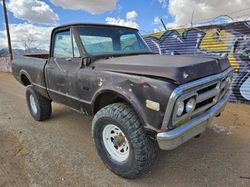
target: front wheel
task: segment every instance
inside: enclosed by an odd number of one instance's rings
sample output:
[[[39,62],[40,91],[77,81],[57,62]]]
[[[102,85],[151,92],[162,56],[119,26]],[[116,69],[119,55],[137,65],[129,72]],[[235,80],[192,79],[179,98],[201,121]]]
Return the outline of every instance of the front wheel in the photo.
[[[99,155],[107,167],[116,174],[122,177],[127,178],[135,178],[141,175],[147,171],[152,164],[155,158],[158,147],[155,141],[150,139],[143,128],[137,115],[130,105],[122,103],[117,103],[106,106],[102,110],[98,111],[93,120],[92,125],[92,132],[95,144]]]

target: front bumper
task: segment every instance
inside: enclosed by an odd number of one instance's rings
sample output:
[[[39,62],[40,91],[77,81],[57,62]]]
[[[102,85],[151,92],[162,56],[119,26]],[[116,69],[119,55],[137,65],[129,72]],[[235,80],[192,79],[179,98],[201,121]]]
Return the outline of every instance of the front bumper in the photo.
[[[229,97],[229,92],[224,95],[224,96],[218,103],[202,114],[195,118],[189,121],[181,126],[169,131],[161,132],[157,134],[157,141],[160,148],[160,149],[167,150],[171,150],[177,147],[195,136],[205,131],[206,128],[208,124],[209,124],[213,117],[221,113],[224,109]]]

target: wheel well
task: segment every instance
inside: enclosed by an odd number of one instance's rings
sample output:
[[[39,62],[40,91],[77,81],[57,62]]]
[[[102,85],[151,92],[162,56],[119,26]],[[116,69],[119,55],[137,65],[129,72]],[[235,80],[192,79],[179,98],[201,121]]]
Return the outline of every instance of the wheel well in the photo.
[[[24,74],[22,74],[21,77],[21,81],[24,86],[32,85],[31,84],[31,83],[27,76]]]
[[[128,103],[133,109],[134,107],[128,101],[118,94],[113,92],[105,92],[101,94],[100,94],[95,101],[94,107],[93,110],[94,114],[95,114],[102,108],[106,106],[117,102],[121,102]],[[156,139],[156,131],[149,129],[145,129],[148,135],[149,136],[153,139]],[[140,121],[142,125],[142,126],[146,126],[145,125],[144,121],[136,110],[135,111],[139,117]]]
[[[101,94],[97,97],[97,98],[94,105],[94,114],[95,114],[102,108],[108,105],[118,102],[126,102],[122,97],[115,93],[110,92],[106,92]]]

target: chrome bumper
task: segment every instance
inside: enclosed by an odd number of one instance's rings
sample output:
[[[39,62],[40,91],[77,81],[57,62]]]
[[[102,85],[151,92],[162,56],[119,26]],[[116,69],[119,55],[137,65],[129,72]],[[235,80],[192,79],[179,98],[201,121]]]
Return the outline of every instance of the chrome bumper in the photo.
[[[189,121],[181,126],[169,131],[161,132],[157,134],[157,139],[160,149],[167,150],[171,150],[177,147],[195,136],[205,131],[206,128],[208,124],[209,124],[213,117],[221,113],[224,109],[229,97],[229,92],[224,95],[224,96],[218,103],[209,109],[209,110],[195,118]]]

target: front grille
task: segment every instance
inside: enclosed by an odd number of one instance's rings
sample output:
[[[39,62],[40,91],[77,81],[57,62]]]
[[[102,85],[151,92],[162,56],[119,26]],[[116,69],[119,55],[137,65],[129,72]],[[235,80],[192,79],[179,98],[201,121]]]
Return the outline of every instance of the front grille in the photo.
[[[175,88],[171,94],[165,112],[162,124],[162,129],[174,129],[177,125],[181,125],[187,121],[197,116],[201,115],[202,112],[206,111],[214,105],[220,100],[228,93],[229,87],[231,85],[234,69],[231,67],[221,73],[213,75],[181,85]],[[195,97],[198,101],[195,109],[192,113],[188,113],[184,112],[181,117],[177,117],[177,103],[181,101],[187,102],[187,99],[191,97]],[[226,78],[230,77],[230,79]]]
[[[196,88],[191,88],[187,93],[185,98],[185,94],[178,99],[183,100],[190,98],[191,97],[195,97],[196,99],[196,106],[193,112],[192,113],[188,113],[184,112],[184,114],[180,117],[178,117],[175,112],[173,118],[173,125],[178,124],[180,124],[183,119],[187,119],[187,118],[191,119],[204,112],[213,106],[220,100],[222,99],[224,95],[228,92],[230,84],[229,79],[231,75],[226,75],[226,76],[218,80],[211,82],[205,84]]]
[[[202,94],[215,88],[217,84],[211,84],[213,85],[209,86],[197,91],[198,94]]]
[[[195,110],[196,110],[210,104],[214,102],[213,101],[215,97],[211,97],[213,98],[210,98],[201,102],[196,104]]]

